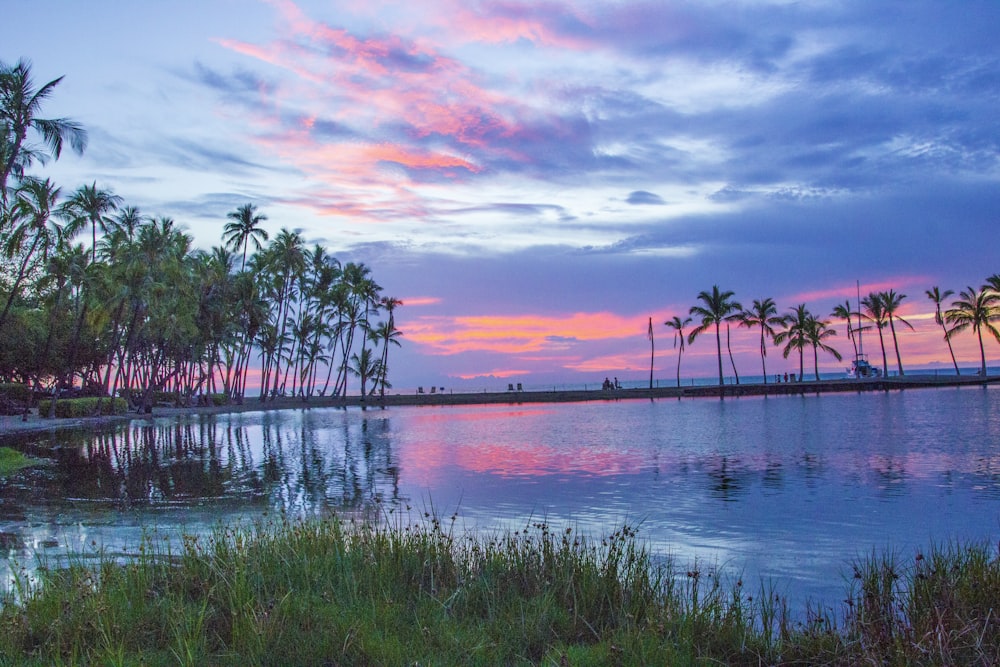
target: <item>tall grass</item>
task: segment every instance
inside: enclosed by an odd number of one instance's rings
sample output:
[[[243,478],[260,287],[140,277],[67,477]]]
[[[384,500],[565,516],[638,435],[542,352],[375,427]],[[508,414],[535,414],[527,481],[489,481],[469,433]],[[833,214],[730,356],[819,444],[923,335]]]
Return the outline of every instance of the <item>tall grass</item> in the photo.
[[[785,599],[766,586],[749,587],[741,579],[722,581],[717,573],[654,560],[629,525],[597,540],[538,521],[520,530],[484,536],[453,532],[453,522],[430,516],[416,523],[337,520],[303,522],[273,521],[220,529],[207,538],[187,537],[177,546],[149,536],[135,557],[123,562],[104,557],[92,568],[79,557],[66,568],[44,570],[40,581],[17,577],[0,608],[0,664],[435,665],[545,664],[549,665],[664,664],[1000,664],[1000,641],[995,606],[1000,597],[1000,565],[995,553],[980,545],[939,547],[904,564],[895,555],[874,555],[859,562],[841,627],[830,615],[808,614],[804,621],[793,621]]]

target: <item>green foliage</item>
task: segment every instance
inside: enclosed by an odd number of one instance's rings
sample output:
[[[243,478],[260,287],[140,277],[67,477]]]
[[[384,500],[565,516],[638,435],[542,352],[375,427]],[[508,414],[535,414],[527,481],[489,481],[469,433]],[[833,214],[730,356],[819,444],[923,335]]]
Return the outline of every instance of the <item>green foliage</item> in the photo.
[[[27,456],[18,451],[8,447],[0,447],[0,478],[8,475],[21,469],[36,464],[37,460]]]
[[[808,614],[805,622],[792,621],[786,600],[767,587],[748,592],[741,580],[727,581],[697,565],[685,571],[652,560],[628,526],[596,542],[540,523],[523,530],[490,537],[458,536],[434,516],[417,525],[346,522],[266,523],[221,529],[208,538],[186,537],[179,554],[154,534],[147,537],[135,558],[124,563],[108,557],[94,569],[77,558],[69,568],[44,569],[40,583],[18,577],[0,609],[0,654],[22,664],[343,664],[571,664],[575,665],[718,664],[747,665],[772,664],[996,664],[1000,656],[1000,625],[993,610],[1000,595],[1000,562],[987,548],[974,545],[936,549],[905,567],[894,557],[874,556],[859,564],[844,627],[839,630],[829,615]]]
[[[101,398],[93,397],[71,399],[61,399],[56,401],[55,418],[74,418],[98,416],[98,403],[100,403],[100,416],[124,414],[128,408],[127,402],[121,398],[112,399],[108,397]],[[48,416],[48,402],[44,401],[39,412],[44,416]]]
[[[0,383],[0,400],[6,399],[12,401],[27,402],[30,398],[31,393],[30,389],[27,385],[19,383]]]

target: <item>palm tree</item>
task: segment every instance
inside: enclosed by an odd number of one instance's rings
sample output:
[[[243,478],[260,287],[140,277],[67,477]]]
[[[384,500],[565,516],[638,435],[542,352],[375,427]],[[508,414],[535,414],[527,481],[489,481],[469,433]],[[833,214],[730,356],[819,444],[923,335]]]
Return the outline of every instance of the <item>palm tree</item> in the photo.
[[[862,300],[861,304],[863,309],[862,316],[873,323],[878,330],[883,361],[883,377],[888,377],[887,360],[884,341],[883,330],[887,323],[887,315],[884,308],[883,300],[880,294],[871,292]]]
[[[835,349],[824,342],[824,340],[837,334],[834,329],[829,328],[829,321],[823,320],[819,320],[812,316],[806,320],[805,335],[806,341],[811,345],[814,351],[814,372],[816,381],[820,380],[818,369],[818,351],[822,350],[833,355],[839,362],[842,358],[841,354]]]
[[[679,343],[677,366],[677,387],[680,388],[680,373],[681,359],[685,346],[685,338],[683,329],[693,321],[690,317],[682,319],[675,315],[672,319],[665,322],[665,326],[672,328],[675,332],[674,337],[674,347],[677,348]]]
[[[0,314],[0,330],[2,330],[10,310],[33,266],[47,260],[49,252],[62,238],[62,229],[51,218],[61,191],[47,179],[28,178],[21,182],[14,194],[14,200],[10,215],[11,231],[3,241],[2,251],[7,260],[17,262],[17,268],[14,272],[13,279],[3,310]]]
[[[853,324],[853,318],[858,314],[852,310],[851,301],[846,301],[842,304],[835,306],[831,313],[831,317],[842,319],[847,323],[847,335],[853,346],[855,358],[857,358],[859,353],[857,340],[855,336],[856,329]]]
[[[379,374],[379,369],[380,361],[374,357],[371,349],[363,347],[359,353],[352,355],[349,369],[352,374],[360,378],[360,395],[363,399],[367,394],[367,380]]]
[[[243,251],[243,257],[241,267],[241,271],[245,269],[248,243],[252,240],[257,251],[262,250],[262,241],[268,241],[268,233],[260,227],[261,223],[267,220],[267,216],[255,213],[257,207],[249,202],[226,215],[231,221],[224,226],[223,239],[228,247],[237,252],[242,245]]]
[[[774,339],[776,345],[786,344],[783,350],[783,357],[787,359],[793,350],[798,350],[800,363],[800,369],[798,377],[798,381],[802,382],[804,373],[804,347],[809,344],[809,334],[810,320],[814,319],[804,303],[798,305],[792,309],[790,314],[786,316],[785,321],[786,329],[777,333]]]
[[[3,135],[0,144],[3,159],[0,165],[0,202],[6,204],[8,200],[7,184],[11,176],[21,180],[26,168],[36,161],[44,163],[49,156],[59,159],[65,140],[78,153],[82,154],[87,145],[87,133],[78,123],[67,119],[44,119],[38,117],[43,103],[61,81],[62,77],[55,79],[36,89],[31,77],[31,65],[29,61],[21,59],[13,67],[0,62],[0,125]],[[29,131],[36,133],[42,140],[44,148],[26,144]]]
[[[388,351],[390,343],[400,347],[401,345],[398,339],[403,333],[395,327],[394,312],[396,308],[403,305],[402,301],[393,297],[383,297],[380,302],[381,307],[387,312],[387,321],[380,323],[372,331],[372,340],[377,343],[381,341],[383,345],[378,378],[380,397],[384,397],[384,392],[387,385],[388,359]]]
[[[129,242],[133,241],[137,230],[147,219],[142,215],[137,207],[131,206],[127,206],[120,209],[118,213],[114,218],[114,224],[115,228],[120,229],[124,232]]]
[[[1000,318],[1000,294],[986,286],[976,290],[970,286],[958,294],[960,298],[952,303],[952,308],[946,311],[945,316],[946,320],[951,326],[948,331],[948,338],[970,328],[978,336],[981,355],[981,367],[979,373],[982,377],[986,377],[986,362],[982,334],[984,328],[991,333],[1000,342],[1000,330],[993,322]]]
[[[92,262],[96,262],[97,241],[96,236],[98,226],[105,233],[114,226],[115,222],[108,214],[117,210],[123,199],[115,194],[110,190],[97,189],[96,182],[89,186],[85,185],[78,188],[63,205],[64,215],[69,219],[65,231],[70,238],[74,237],[88,222],[92,228]]]
[[[896,294],[894,290],[890,289],[889,291],[879,293],[879,297],[882,302],[882,309],[887,318],[891,333],[897,360],[898,371],[900,376],[904,375],[898,344],[894,322],[898,321],[913,331],[913,326],[903,318],[895,314],[901,304],[902,300],[906,298],[906,294]]]
[[[942,302],[955,293],[951,290],[945,290],[943,293],[938,286],[935,286],[925,292],[927,296],[935,305],[935,322],[942,328],[945,342],[947,343],[950,355],[957,375],[961,374],[956,360],[942,313],[941,306]]]
[[[689,314],[701,317],[701,323],[689,334],[688,343],[693,343],[697,336],[714,325],[717,339],[717,348],[719,383],[720,387],[724,385],[721,348],[721,331],[720,326],[722,322],[736,321],[742,308],[741,303],[729,300],[735,295],[732,291],[721,291],[716,284],[710,293],[704,290],[698,294],[697,298],[703,302],[704,306],[697,305],[690,307]]]
[[[776,332],[775,327],[782,327],[785,323],[785,317],[778,315],[775,302],[770,297],[760,300],[754,300],[751,308],[739,314],[739,325],[749,328],[759,327],[761,331],[760,338],[760,350],[762,361],[762,368],[764,383],[767,384],[767,374],[765,361],[766,353],[766,342],[769,338],[773,342]]]

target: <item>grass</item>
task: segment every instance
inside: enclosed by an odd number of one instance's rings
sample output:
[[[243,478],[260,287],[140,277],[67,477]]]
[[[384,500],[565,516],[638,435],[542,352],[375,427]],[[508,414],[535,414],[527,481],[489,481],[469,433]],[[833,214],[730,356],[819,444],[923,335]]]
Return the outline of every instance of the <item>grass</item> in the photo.
[[[7,476],[23,468],[37,464],[39,461],[9,447],[0,447],[0,478]]]
[[[282,520],[219,530],[208,538],[185,537],[181,546],[147,537],[136,556],[125,563],[106,558],[89,568],[80,557],[67,568],[43,570],[41,582],[17,577],[0,607],[0,664],[225,665],[570,665],[727,664],[928,665],[1000,663],[1000,629],[996,607],[1000,594],[1000,560],[986,545],[945,545],[905,562],[893,555],[873,555],[858,562],[843,619],[810,613],[803,621],[791,621],[786,600],[764,587],[750,592],[741,580],[724,583],[716,575],[654,562],[628,525],[597,541],[538,522],[525,529],[486,537],[453,533],[449,525],[432,516],[412,525],[342,520],[287,522]]]

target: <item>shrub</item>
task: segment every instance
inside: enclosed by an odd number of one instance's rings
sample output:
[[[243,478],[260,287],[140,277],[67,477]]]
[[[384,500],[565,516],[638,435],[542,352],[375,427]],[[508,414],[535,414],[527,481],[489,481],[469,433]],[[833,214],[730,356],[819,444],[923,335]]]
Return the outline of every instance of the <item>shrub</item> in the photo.
[[[123,414],[127,411],[127,403],[125,399],[119,398],[112,399],[108,397],[100,398],[87,398],[57,400],[56,404],[55,417],[60,418],[73,418],[94,416],[100,400],[100,415]],[[47,406],[43,404],[40,408],[40,414],[47,417],[48,413]]]
[[[27,385],[16,383],[0,383],[0,399],[5,399],[11,401],[28,402],[31,394],[30,389]]]

